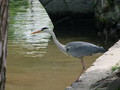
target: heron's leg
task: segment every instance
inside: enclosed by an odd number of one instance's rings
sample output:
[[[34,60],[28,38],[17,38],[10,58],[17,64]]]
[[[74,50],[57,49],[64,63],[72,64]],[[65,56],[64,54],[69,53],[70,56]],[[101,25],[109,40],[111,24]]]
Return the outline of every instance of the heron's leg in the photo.
[[[82,81],[80,80],[79,79],[79,78],[82,74],[83,73],[85,72],[86,67],[83,60],[83,57],[81,57],[81,61],[80,59],[82,66],[82,70],[79,76],[76,81],[77,82]]]
[[[83,57],[81,58],[82,70],[80,75],[85,72],[86,67],[83,60]]]

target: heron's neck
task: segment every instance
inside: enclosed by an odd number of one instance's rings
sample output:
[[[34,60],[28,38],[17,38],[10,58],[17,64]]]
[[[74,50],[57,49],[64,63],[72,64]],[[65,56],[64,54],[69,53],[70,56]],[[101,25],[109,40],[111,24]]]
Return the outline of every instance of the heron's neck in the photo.
[[[54,42],[59,49],[60,50],[64,53],[66,54],[65,45],[61,44],[57,39],[53,31],[47,30],[48,33],[51,34],[52,38],[53,38]]]

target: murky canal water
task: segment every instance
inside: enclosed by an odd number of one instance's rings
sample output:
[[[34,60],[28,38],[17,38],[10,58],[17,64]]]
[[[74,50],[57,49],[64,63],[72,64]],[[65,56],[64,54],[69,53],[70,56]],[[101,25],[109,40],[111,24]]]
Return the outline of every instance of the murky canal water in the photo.
[[[79,60],[72,57],[69,57],[60,52],[57,48],[54,43],[50,38],[49,34],[44,33],[33,35],[29,34],[33,31],[41,28],[45,26],[47,26],[52,29],[53,27],[49,18],[45,11],[40,4],[38,0],[33,0],[30,5],[31,5],[29,9],[28,8],[26,12],[18,12],[17,16],[15,18],[15,23],[10,25],[9,36],[8,46],[7,69],[7,81],[6,90],[63,90],[74,81],[75,81],[79,74],[81,70],[81,65]],[[61,43],[66,43],[70,41],[88,41],[93,43],[97,43],[91,38],[83,37],[67,37],[61,38],[63,37],[58,37]],[[87,66],[88,67],[93,63],[95,59],[101,55],[102,54],[97,54],[92,56],[84,57],[84,60]]]

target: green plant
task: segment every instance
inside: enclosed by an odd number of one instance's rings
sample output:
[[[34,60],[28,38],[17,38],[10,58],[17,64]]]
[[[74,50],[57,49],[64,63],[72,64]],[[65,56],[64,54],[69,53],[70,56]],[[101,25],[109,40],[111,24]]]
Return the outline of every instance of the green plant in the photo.
[[[118,69],[120,69],[120,67],[112,67],[112,71],[114,71]]]

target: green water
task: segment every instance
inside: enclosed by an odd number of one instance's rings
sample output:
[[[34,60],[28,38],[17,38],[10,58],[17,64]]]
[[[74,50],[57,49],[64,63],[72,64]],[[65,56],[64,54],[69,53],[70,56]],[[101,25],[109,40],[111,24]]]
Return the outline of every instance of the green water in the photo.
[[[39,1],[35,0],[35,1],[30,0],[29,7],[24,12],[22,11],[17,12],[12,18],[14,20],[10,23],[9,27],[8,46],[7,68],[7,75],[6,90],[63,90],[77,79],[78,76],[81,71],[81,67],[80,60],[72,57],[67,56],[60,52],[57,48],[52,40],[53,39],[49,39],[51,35],[44,33],[33,35],[29,34],[33,31],[41,28],[45,26],[49,27],[52,31],[53,26],[45,11],[39,3]],[[58,37],[59,41],[64,44],[71,41],[87,41],[93,43],[98,44],[98,41],[93,38],[85,37]],[[84,57],[84,60],[87,67],[88,67],[93,63],[95,59],[99,57],[102,54],[94,54],[96,55]]]

